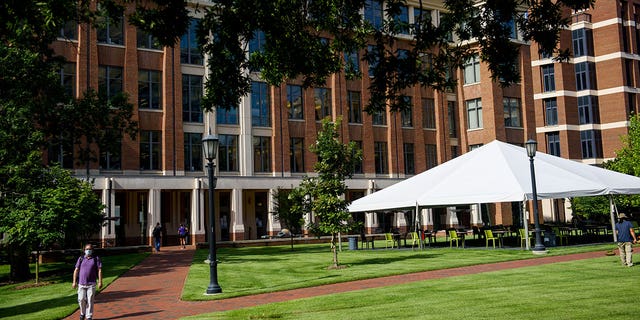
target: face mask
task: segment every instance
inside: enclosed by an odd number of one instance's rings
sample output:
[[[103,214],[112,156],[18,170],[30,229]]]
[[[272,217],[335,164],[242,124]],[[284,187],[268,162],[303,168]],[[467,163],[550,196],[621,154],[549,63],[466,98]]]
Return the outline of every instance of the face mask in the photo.
[[[85,256],[91,256],[92,252],[92,250],[88,249],[86,250],[85,251]]]

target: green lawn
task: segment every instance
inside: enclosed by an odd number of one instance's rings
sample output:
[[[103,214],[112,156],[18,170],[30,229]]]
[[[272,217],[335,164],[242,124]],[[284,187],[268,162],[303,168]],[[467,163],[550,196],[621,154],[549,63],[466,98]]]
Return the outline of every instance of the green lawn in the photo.
[[[46,264],[42,266],[44,270],[60,270],[61,274],[40,280],[52,283],[45,286],[17,290],[16,287],[35,282],[35,281],[5,285],[0,287],[0,319],[59,319],[67,316],[77,309],[77,298],[76,290],[71,288],[71,281],[74,265],[62,263]],[[137,253],[103,257],[103,289],[119,276],[144,259],[149,253]],[[5,277],[8,272],[8,266],[0,266],[0,278]],[[34,266],[31,271],[34,272]]]
[[[296,245],[293,253],[288,246],[233,248],[222,248],[218,250],[218,279],[223,291],[221,295],[209,296],[203,295],[209,282],[209,266],[203,262],[207,256],[208,250],[198,250],[191,267],[182,294],[183,300],[203,300],[218,299],[305,287],[399,274],[513,260],[535,258],[530,251],[511,249],[455,249],[443,248],[419,250],[378,249],[374,250],[342,251],[339,255],[340,262],[349,268],[338,270],[326,270],[332,259],[328,244],[317,245]],[[611,249],[616,247],[612,244],[591,246],[559,247],[550,250],[550,254],[557,255],[587,251]]]
[[[185,318],[190,319],[395,319],[549,319],[634,319],[640,312],[640,306],[634,301],[640,292],[638,267],[626,268],[621,266],[618,257],[601,258],[554,264],[418,282],[407,284],[324,296],[272,304],[220,313],[215,313]]]

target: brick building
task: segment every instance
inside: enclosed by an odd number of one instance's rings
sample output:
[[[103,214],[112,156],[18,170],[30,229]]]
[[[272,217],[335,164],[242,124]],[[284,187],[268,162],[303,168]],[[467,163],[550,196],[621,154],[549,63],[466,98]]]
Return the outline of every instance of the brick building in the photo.
[[[90,29],[83,25],[66,25],[53,48],[70,61],[61,71],[61,80],[68,90],[78,96],[89,86],[107,94],[125,91],[135,105],[135,119],[139,124],[138,139],[123,138],[120,150],[102,150],[99,163],[91,164],[89,173],[96,178],[95,187],[107,205],[107,215],[114,218],[101,231],[100,238],[121,245],[148,243],[152,228],[158,221],[166,228],[165,244],[177,243],[177,228],[182,223],[189,225],[193,241],[204,241],[208,222],[206,194],[208,188],[201,145],[202,134],[210,129],[221,137],[216,172],[218,182],[215,192],[216,229],[219,240],[245,240],[277,233],[281,227],[272,214],[272,194],[279,187],[287,189],[297,185],[305,173],[311,173],[315,157],[307,148],[314,142],[322,117],[343,118],[342,141],[356,141],[363,149],[364,159],[356,174],[347,183],[350,189],[346,197],[354,199],[426,170],[495,139],[521,145],[529,138],[538,139],[541,151],[593,164],[613,157],[620,146],[619,135],[626,133],[628,115],[637,108],[636,99],[640,37],[636,25],[640,4],[632,1],[599,1],[595,9],[573,14],[571,28],[562,33],[562,47],[572,48],[573,56],[568,62],[555,62],[538,54],[536,45],[523,42],[514,27],[513,40],[521,45],[519,63],[522,80],[519,84],[504,89],[492,81],[485,65],[475,57],[453,76],[458,79],[458,87],[448,93],[417,87],[406,93],[414,107],[404,112],[369,115],[362,111],[368,97],[368,64],[360,60],[364,51],[346,55],[363,74],[361,79],[347,80],[342,73],[330,77],[325,86],[304,89],[296,81],[269,88],[255,72],[250,92],[235,109],[202,113],[200,106],[206,67],[195,41],[196,13],[188,31],[174,48],[159,48],[153,39],[125,22],[107,23],[100,29]],[[426,229],[441,229],[456,225],[521,224],[519,205],[506,203],[454,208],[423,209],[421,221]],[[369,232],[394,228],[404,229],[413,224],[411,213],[369,213],[355,217],[364,221]],[[49,147],[48,158],[73,169],[73,149],[62,144]],[[568,213],[562,200],[542,202],[546,219],[565,220]],[[425,1],[426,12],[437,24],[442,7],[440,1]],[[366,19],[379,22],[383,12],[372,2],[363,12]],[[418,1],[409,1],[401,17],[412,23],[417,13]],[[249,51],[259,50],[262,39],[259,35],[248,45]],[[399,50],[410,39],[410,35],[400,35]],[[79,176],[85,173],[85,168],[75,168]]]

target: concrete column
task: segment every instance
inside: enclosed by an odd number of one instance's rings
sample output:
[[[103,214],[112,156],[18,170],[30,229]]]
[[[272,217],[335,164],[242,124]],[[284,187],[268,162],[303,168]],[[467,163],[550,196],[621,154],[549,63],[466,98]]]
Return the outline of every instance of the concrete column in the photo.
[[[447,207],[446,219],[446,223],[447,227],[451,227],[458,226],[459,223],[458,218],[456,212],[456,207]]]
[[[251,108],[251,102],[249,96],[242,97],[238,110],[240,133],[238,141],[239,157],[239,171],[241,176],[249,176],[253,174],[253,150]]]
[[[282,227],[280,222],[274,214],[275,208],[275,202],[276,204],[275,195],[278,189],[269,189],[268,206],[268,212],[267,231],[270,236],[274,236],[280,231]]]
[[[245,228],[243,220],[243,202],[242,189],[232,189],[231,194],[231,228],[232,226],[230,237],[233,241],[245,239]]]
[[[148,241],[149,245],[153,245],[152,232],[157,223],[160,222],[162,226],[161,215],[161,189],[149,189],[147,220],[148,222],[148,233],[149,237]]]
[[[191,224],[189,227],[190,234],[192,242],[190,243],[206,242],[205,235],[205,207],[204,200],[206,196],[205,191],[202,187],[202,181],[199,177],[194,180],[194,187],[191,194],[191,213],[190,211],[191,219]]]
[[[105,206],[105,217],[107,218],[106,222],[101,229],[101,241],[103,247],[108,247],[115,246],[115,220],[113,220],[114,216],[115,200],[115,196],[113,190],[113,178],[105,178],[105,187],[102,191],[102,202]]]
[[[433,212],[431,208],[427,208],[429,209],[421,209],[420,211],[422,224],[422,228],[433,229]]]
[[[394,215],[395,225],[398,230],[402,233],[407,231],[411,226],[408,226],[404,212],[395,212]]]
[[[480,204],[475,204],[470,206],[470,212],[471,220],[470,222],[472,226],[477,226],[482,225],[482,209]]]

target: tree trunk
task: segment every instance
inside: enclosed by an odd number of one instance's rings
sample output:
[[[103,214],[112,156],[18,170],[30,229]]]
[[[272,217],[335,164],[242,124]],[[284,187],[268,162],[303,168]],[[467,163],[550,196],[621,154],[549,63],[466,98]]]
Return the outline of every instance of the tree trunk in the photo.
[[[336,234],[334,233],[332,234],[331,243],[331,247],[333,255],[333,268],[337,268],[338,266],[338,254],[336,244]]]
[[[31,277],[29,266],[29,252],[26,248],[21,248],[9,247],[10,271],[10,281],[22,281],[29,280]]]

